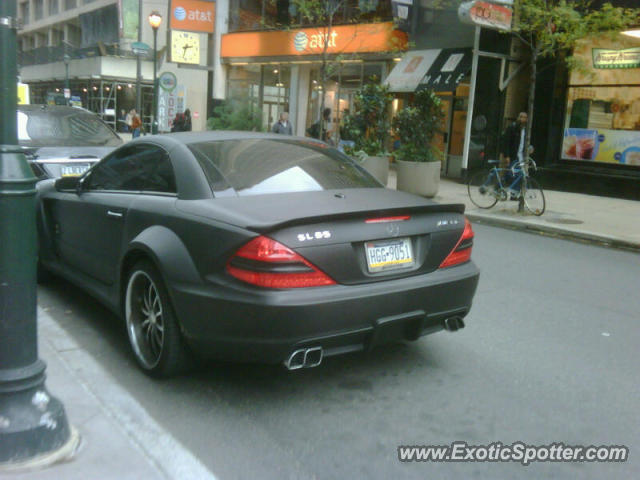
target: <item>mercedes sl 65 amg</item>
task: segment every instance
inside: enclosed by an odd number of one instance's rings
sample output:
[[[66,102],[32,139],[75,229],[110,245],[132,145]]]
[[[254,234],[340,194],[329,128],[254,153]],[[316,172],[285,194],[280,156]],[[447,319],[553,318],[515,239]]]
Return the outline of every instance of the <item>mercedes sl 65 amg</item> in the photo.
[[[479,271],[470,258],[474,233],[461,204],[444,204],[386,188],[358,164],[320,141],[279,135],[242,132],[203,132],[145,136],[119,147],[79,177],[46,180],[38,184],[39,271],[63,277],[88,292],[124,318],[132,350],[140,367],[151,376],[168,376],[183,370],[193,354],[235,361],[282,363],[290,369],[318,366],[324,357],[368,349],[386,342],[410,340],[444,329],[453,331],[463,327],[479,280]]]

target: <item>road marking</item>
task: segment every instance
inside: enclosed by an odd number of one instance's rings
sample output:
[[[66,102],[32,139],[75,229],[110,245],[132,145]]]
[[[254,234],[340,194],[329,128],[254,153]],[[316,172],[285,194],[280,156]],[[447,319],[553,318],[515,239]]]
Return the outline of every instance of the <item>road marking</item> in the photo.
[[[78,345],[49,315],[43,308],[38,307],[38,328],[41,333],[39,341],[45,341],[66,369],[66,373],[79,383],[113,424],[117,425],[132,443],[160,470],[170,479],[183,479],[216,480],[215,476],[185,447],[153,419],[139,403],[87,352]],[[56,345],[56,338],[64,345],[63,351]],[[69,356],[73,356],[73,365],[67,360]]]

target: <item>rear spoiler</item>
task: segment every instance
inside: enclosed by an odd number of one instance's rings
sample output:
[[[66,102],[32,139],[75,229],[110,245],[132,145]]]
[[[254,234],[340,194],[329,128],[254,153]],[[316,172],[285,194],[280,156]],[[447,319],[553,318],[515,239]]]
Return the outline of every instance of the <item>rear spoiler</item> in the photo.
[[[319,223],[329,221],[336,221],[356,218],[369,217],[384,217],[410,214],[431,213],[455,213],[464,214],[465,208],[465,204],[435,204],[431,205],[422,205],[385,209],[363,210],[341,213],[294,218],[280,223],[268,225],[249,225],[245,228],[263,234],[289,227],[298,225]]]

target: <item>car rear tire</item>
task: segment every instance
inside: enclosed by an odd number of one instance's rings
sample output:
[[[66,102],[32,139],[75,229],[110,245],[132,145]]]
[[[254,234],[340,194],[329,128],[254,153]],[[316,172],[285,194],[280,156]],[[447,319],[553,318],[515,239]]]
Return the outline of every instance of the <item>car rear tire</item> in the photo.
[[[168,294],[161,277],[154,265],[149,260],[142,260],[135,264],[129,273],[125,295],[125,318],[127,331],[132,349],[137,362],[144,372],[151,376],[158,377],[168,377],[183,372],[188,366],[187,350],[182,337]]]

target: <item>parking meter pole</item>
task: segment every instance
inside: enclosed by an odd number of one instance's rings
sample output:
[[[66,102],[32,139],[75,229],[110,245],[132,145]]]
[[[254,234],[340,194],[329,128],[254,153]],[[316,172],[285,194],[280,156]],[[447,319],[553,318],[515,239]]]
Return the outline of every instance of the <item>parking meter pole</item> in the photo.
[[[35,179],[21,150],[17,145],[17,123],[16,114],[17,92],[16,47],[16,1],[0,1],[0,301],[0,473],[49,453],[54,457],[56,452],[70,444],[71,432],[62,403],[49,395],[45,387],[45,363],[38,358],[36,310],[36,261]]]

